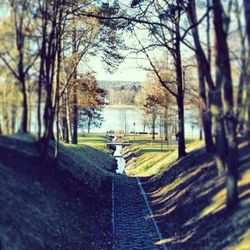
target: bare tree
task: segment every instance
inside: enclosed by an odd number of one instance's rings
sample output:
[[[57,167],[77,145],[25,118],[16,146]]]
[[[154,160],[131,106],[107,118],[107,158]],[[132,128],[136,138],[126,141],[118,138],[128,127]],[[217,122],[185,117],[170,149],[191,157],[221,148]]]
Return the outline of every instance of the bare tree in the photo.
[[[27,76],[29,72],[36,60],[38,56],[37,50],[32,49],[31,43],[32,44],[30,37],[31,37],[32,30],[31,26],[32,22],[32,1],[22,0],[9,0],[8,2],[10,9],[11,13],[11,17],[10,21],[13,27],[12,31],[14,34],[14,45],[17,52],[17,55],[13,57],[13,48],[8,47],[10,46],[9,41],[5,41],[5,49],[0,52],[0,58],[20,84],[23,99],[22,102],[22,115],[20,131],[24,133],[28,132],[28,109],[27,86],[26,82],[27,80]]]
[[[184,90],[182,70],[181,42],[183,38],[181,32],[181,18],[183,11],[181,1],[178,0],[173,3],[168,3],[166,2],[162,3],[154,1],[149,3],[144,7],[144,12],[139,0],[135,1],[134,5],[139,5],[140,15],[142,16],[140,24],[148,29],[152,43],[147,45],[137,37],[138,42],[141,46],[141,50],[147,57],[152,68],[162,85],[169,93],[175,97],[178,110],[178,130],[177,134],[178,140],[178,154],[180,158],[186,154],[185,147],[184,113]],[[157,66],[153,61],[150,55],[149,51],[156,48],[165,49],[172,57],[175,70],[175,81],[165,81],[161,75]],[[148,16],[146,12],[155,13],[154,20],[158,20],[156,22],[152,21],[151,14]],[[135,23],[138,21],[132,19]]]
[[[221,2],[213,0],[213,22],[216,36],[215,43],[216,60],[215,64],[216,68],[216,74],[215,85],[212,78],[210,70],[209,63],[201,46],[197,25],[195,0],[191,0],[187,6],[187,12],[190,23],[192,27],[192,33],[194,41],[196,55],[199,71],[198,70],[200,79],[205,77],[209,90],[208,99],[215,129],[216,152],[215,157],[219,171],[227,170],[227,204],[228,208],[233,207],[237,202],[237,177],[238,155],[236,129],[236,121],[234,111],[233,87],[232,82],[230,60],[230,55],[228,47],[227,38],[230,20],[228,16],[226,16]],[[228,6],[230,11],[232,2],[229,2]],[[202,80],[202,87],[204,84],[204,80]]]

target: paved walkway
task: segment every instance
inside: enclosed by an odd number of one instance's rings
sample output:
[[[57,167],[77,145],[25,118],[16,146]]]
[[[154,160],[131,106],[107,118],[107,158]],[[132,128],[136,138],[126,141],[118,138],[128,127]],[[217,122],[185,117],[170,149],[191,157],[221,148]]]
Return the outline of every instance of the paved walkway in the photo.
[[[148,250],[161,249],[155,246],[154,241],[156,241],[156,238],[153,226],[151,221],[146,219],[148,213],[146,205],[140,192],[139,187],[135,178],[129,178],[125,176],[115,176],[114,179],[113,191],[114,191],[113,205],[114,243],[113,249],[118,250]]]

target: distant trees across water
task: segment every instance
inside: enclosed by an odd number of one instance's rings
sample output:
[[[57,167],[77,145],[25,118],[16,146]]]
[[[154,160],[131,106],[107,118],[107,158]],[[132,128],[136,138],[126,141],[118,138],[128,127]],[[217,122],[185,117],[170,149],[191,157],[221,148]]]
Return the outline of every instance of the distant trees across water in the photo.
[[[133,82],[122,82],[116,81],[118,82],[112,81],[98,81],[98,85],[103,87],[107,92],[105,99],[106,104],[111,105],[135,105],[135,98],[137,94],[138,94],[142,87],[143,83]]]

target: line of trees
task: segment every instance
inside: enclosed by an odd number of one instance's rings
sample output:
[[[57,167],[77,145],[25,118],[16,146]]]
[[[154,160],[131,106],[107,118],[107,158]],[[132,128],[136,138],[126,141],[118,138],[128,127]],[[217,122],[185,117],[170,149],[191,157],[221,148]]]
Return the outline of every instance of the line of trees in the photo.
[[[209,0],[205,2],[194,0],[150,1],[142,0],[133,0],[130,8],[126,7],[128,15],[124,16],[119,15],[100,17],[108,19],[125,20],[129,22],[133,34],[139,45],[137,52],[144,53],[153,71],[164,88],[175,98],[178,111],[178,149],[179,157],[185,156],[184,103],[184,97],[185,89],[183,75],[183,54],[184,48],[195,55],[198,78],[199,95],[202,105],[202,117],[207,152],[214,154],[219,173],[226,171],[227,175],[227,208],[234,207],[238,200],[237,188],[238,172],[238,146],[237,133],[249,133],[250,117],[250,100],[249,96],[250,92],[249,75],[250,22],[249,18],[250,6],[247,0],[242,2],[237,0]],[[168,56],[165,61],[167,66],[169,59],[174,66],[175,72],[175,79],[164,79],[161,70],[162,66],[154,60],[152,51],[165,52]],[[240,66],[240,74],[237,94],[235,90],[232,70],[237,62]],[[239,55],[233,53],[231,38],[239,35],[241,41],[240,46],[235,49],[240,51]],[[201,31],[206,40],[200,38]],[[243,24],[246,23],[246,30]],[[140,35],[143,29],[144,34]]]
[[[152,135],[152,141],[154,141],[156,132],[157,120],[158,119],[160,124],[159,125],[161,129],[164,134],[164,139],[168,142],[170,142],[171,138],[170,128],[169,124],[172,118],[170,114],[172,109],[174,105],[173,98],[165,88],[163,88],[158,79],[155,75],[151,73],[148,77],[147,81],[143,84],[135,97],[135,105],[142,109],[143,113],[142,118],[144,126],[144,133],[147,125],[151,129]],[[172,76],[169,72],[165,72],[165,76],[169,78]]]
[[[88,1],[56,0],[52,1],[34,0],[4,0],[0,3],[2,8],[7,10],[2,15],[0,26],[1,38],[0,52],[1,70],[1,86],[0,93],[2,101],[3,121],[9,124],[0,124],[5,133],[15,132],[18,119],[15,105],[21,105],[21,112],[19,132],[26,133],[30,131],[30,122],[33,112],[30,103],[34,102],[37,109],[37,135],[42,155],[46,157],[51,139],[59,141],[60,133],[65,142],[77,143],[80,111],[84,110],[89,120],[95,115],[95,119],[101,119],[96,113],[103,105],[102,100],[105,94],[104,90],[97,87],[94,72],[82,73],[88,71],[87,61],[92,57],[99,55],[107,70],[111,71],[115,69],[123,59],[117,50],[123,46],[122,38],[119,34],[119,21],[107,21],[81,15],[82,10],[104,16],[107,11],[105,3],[101,5],[94,1]],[[12,90],[6,93],[12,85],[22,96],[12,103],[8,95]],[[117,15],[120,6],[115,5],[107,10]],[[54,154],[58,153],[58,143]],[[93,98],[87,98],[91,94]]]
[[[79,65],[85,63],[90,55],[100,54],[109,71],[116,68],[123,59],[118,50],[125,47],[120,35],[125,29],[132,35],[138,46],[132,50],[137,53],[143,53],[148,60],[151,70],[166,93],[166,100],[170,97],[175,100],[178,112],[178,154],[180,158],[186,155],[185,143],[184,112],[186,86],[185,75],[189,65],[184,65],[183,58],[186,54],[195,58],[195,63],[189,66],[197,68],[197,84],[196,88],[199,92],[201,115],[207,152],[214,154],[219,173],[227,172],[227,208],[233,207],[238,201],[237,187],[238,173],[238,133],[242,134],[249,133],[250,117],[250,87],[249,74],[250,28],[250,3],[246,0],[208,0],[204,1],[194,0],[177,0],[165,1],[131,0],[131,7],[124,4],[120,6],[118,2],[98,4],[98,1],[88,1],[56,0],[52,1],[32,0],[6,0],[0,2],[8,8],[0,27],[1,37],[0,52],[1,68],[8,69],[8,74],[1,76],[1,80],[11,78],[11,85],[19,89],[21,94],[22,114],[20,130],[25,133],[28,131],[30,86],[37,91],[37,105],[38,135],[42,152],[46,155],[50,140],[59,138],[59,124],[61,119],[65,141],[76,143],[79,124],[79,110],[81,90],[87,91],[86,83],[82,82]],[[153,102],[159,102],[158,98],[150,94],[145,104],[148,109]],[[83,114],[91,119],[96,113],[91,111],[96,105],[90,105],[90,109]],[[153,57],[156,52],[162,54],[160,62]],[[239,77],[234,77],[233,70],[238,66]],[[11,122],[15,120],[15,113],[11,107]],[[170,66],[173,73],[170,78],[166,72]],[[99,92],[100,96],[105,93],[94,88],[93,94]],[[239,43],[235,45],[233,41],[235,37],[239,37]],[[54,124],[56,120],[57,135],[54,135]],[[12,124],[5,125],[13,130]],[[0,95],[6,95],[6,89]],[[9,105],[4,101],[2,105]]]

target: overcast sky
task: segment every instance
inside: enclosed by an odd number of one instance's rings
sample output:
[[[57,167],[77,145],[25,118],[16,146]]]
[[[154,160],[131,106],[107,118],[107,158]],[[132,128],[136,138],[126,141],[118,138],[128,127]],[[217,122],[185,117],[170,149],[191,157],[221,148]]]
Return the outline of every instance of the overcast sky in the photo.
[[[147,61],[142,59],[130,58],[126,59],[125,60],[116,71],[112,74],[108,73],[104,68],[101,62],[97,59],[92,62],[91,65],[93,65],[93,69],[96,73],[96,76],[97,80],[111,80],[132,81],[145,81],[147,76],[147,71],[146,71],[139,67],[144,64],[145,65],[147,65]]]

